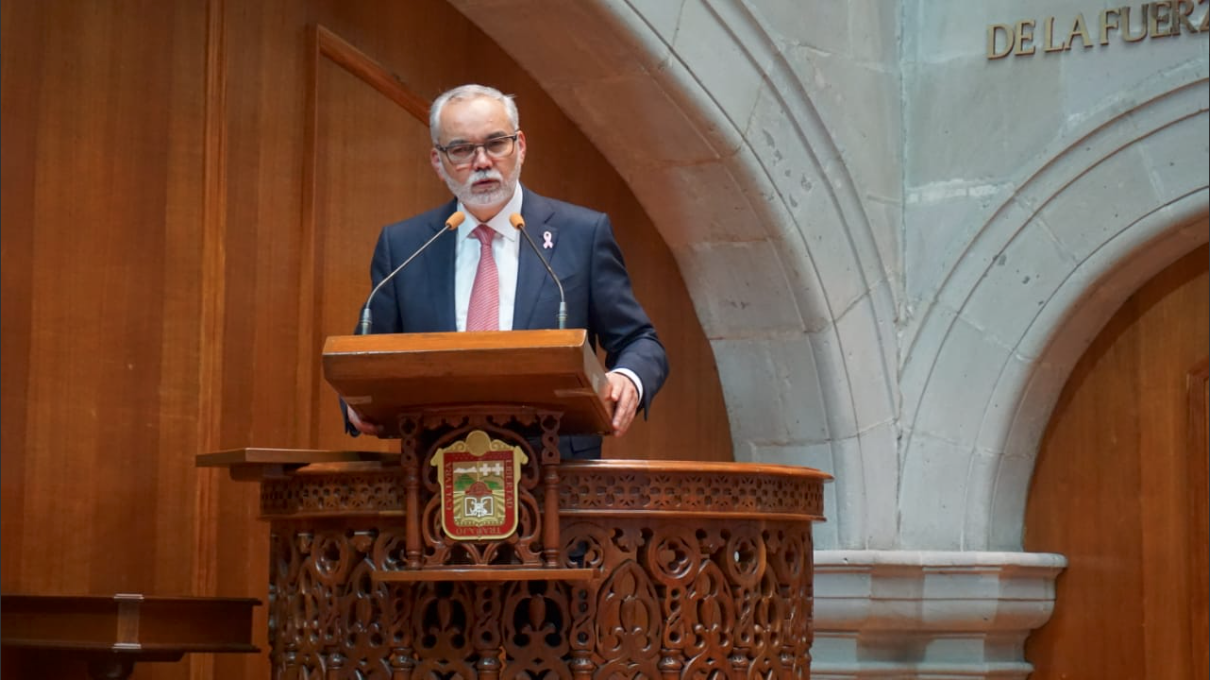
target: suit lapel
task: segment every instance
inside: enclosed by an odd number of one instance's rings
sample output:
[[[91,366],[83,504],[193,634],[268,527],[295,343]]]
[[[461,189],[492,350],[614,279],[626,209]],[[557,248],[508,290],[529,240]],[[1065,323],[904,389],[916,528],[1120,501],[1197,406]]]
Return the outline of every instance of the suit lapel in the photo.
[[[535,328],[532,319],[538,298],[544,286],[553,285],[545,268],[526,241],[519,244],[518,276],[514,307],[513,330],[523,330]],[[554,223],[552,208],[546,200],[525,188],[522,211],[526,226],[526,230],[549,262],[553,262],[559,243],[557,227]],[[553,245],[550,249],[544,247],[545,240],[544,236],[548,231]],[[548,322],[537,326],[553,327],[554,316]],[[524,241],[525,235],[518,235]]]
[[[457,231],[444,235],[431,245],[424,258],[425,267],[423,280],[431,294],[430,298],[435,325],[434,330],[451,332],[456,331],[455,289],[455,259],[457,243]],[[432,225],[433,231],[425,238],[431,238],[432,234],[444,228],[444,223],[439,221]],[[444,214],[448,215],[456,209],[456,203],[452,203]]]

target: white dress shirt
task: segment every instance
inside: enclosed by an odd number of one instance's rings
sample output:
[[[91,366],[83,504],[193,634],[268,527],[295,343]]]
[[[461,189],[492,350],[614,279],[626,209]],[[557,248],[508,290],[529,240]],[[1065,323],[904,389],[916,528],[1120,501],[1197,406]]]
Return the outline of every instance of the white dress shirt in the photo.
[[[514,314],[520,251],[522,237],[509,221],[509,216],[522,211],[523,191],[518,181],[513,195],[501,210],[485,224],[500,236],[492,240],[492,254],[497,268],[499,287],[499,330],[512,330]],[[456,208],[468,217],[457,229],[458,242],[455,257],[455,287],[456,327],[458,331],[466,331],[471,292],[479,263],[481,248],[480,241],[471,234],[480,224],[470,211],[459,201]],[[636,387],[640,404],[643,396],[642,382],[633,371],[620,367],[612,371],[625,375]]]

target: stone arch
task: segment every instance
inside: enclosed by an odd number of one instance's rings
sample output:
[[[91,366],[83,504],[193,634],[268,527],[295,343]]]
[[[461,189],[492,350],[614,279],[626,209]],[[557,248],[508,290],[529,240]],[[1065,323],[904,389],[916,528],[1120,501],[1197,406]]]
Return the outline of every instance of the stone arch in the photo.
[[[1051,156],[1000,208],[984,226],[943,285],[907,355],[903,377],[905,393],[919,386],[916,398],[905,397],[907,431],[901,499],[902,547],[971,550],[1020,550],[1024,507],[1037,448],[1054,404],[1074,364],[1103,325],[1136,288],[1181,255],[1207,240],[1206,218],[1209,194],[1205,171],[1205,148],[1189,141],[1205,138],[1207,122],[1207,79],[1201,70],[1190,69],[1185,75],[1131,94],[1092,116],[1077,141]]]
[[[894,491],[897,487],[894,292],[848,169],[803,86],[757,18],[738,0],[703,3],[653,3],[450,0],[536,78],[625,178],[675,255],[718,365],[730,419],[735,459],[810,465],[838,476],[828,490],[829,523],[816,535],[819,547],[890,547],[896,530]]]

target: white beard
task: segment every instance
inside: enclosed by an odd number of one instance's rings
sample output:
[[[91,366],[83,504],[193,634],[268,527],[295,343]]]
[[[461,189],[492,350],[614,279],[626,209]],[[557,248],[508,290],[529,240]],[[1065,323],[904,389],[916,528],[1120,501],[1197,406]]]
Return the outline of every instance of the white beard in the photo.
[[[443,164],[439,164],[440,175],[453,195],[466,207],[486,207],[507,202],[514,193],[521,168],[520,164],[515,165],[507,178],[495,168],[475,171],[468,177],[465,183],[458,183],[447,172]],[[474,183],[483,180],[495,180],[501,182],[495,190],[488,192],[474,192],[473,187]]]

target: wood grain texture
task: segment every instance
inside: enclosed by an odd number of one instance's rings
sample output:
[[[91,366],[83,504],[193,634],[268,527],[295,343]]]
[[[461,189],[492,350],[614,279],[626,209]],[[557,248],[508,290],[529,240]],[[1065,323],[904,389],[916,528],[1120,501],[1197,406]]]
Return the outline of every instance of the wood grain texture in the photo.
[[[132,591],[186,595],[194,588],[197,474],[191,458],[198,445],[202,345],[202,249],[207,197],[203,188],[207,7],[203,0],[168,3],[4,2],[3,71],[5,112],[3,118],[3,342],[3,589],[48,594]],[[171,663],[142,677],[185,677],[188,665]]]
[[[251,611],[262,602],[249,598],[161,597],[124,593],[108,596],[6,594],[1,596],[4,645],[32,648],[88,651],[193,653],[198,652],[257,652],[251,642]]]
[[[223,325],[226,276],[226,147],[226,65],[224,20],[226,7],[225,0],[209,0],[206,7],[205,84],[202,185],[204,193],[201,254],[201,305],[197,328],[199,342],[197,443],[200,450],[213,450],[219,440],[222,412],[221,383],[224,342]],[[218,585],[212,554],[218,531],[218,475],[202,472],[195,476],[194,556],[192,593],[213,596]],[[193,677],[210,677],[212,659],[193,657],[190,661]]]
[[[43,80],[40,63],[45,51],[43,35],[47,14],[37,5],[6,0],[0,4],[0,55],[0,97],[5,105],[0,121],[0,132],[5,144],[0,159],[0,272],[0,308],[3,314],[3,331],[0,335],[0,356],[4,377],[0,382],[3,410],[0,420],[0,500],[0,589],[11,591],[24,585],[21,558],[24,551],[26,517],[27,427],[30,410],[28,397],[33,331],[33,275],[36,213],[35,195],[37,154],[36,133]]]
[[[1186,539],[1191,555],[1190,566],[1187,574],[1190,616],[1191,680],[1207,680],[1210,676],[1210,582],[1207,577],[1210,572],[1210,361],[1203,359],[1188,371],[1186,383],[1187,416],[1186,465],[1190,487],[1188,510],[1189,521]]]
[[[422,121],[427,119],[430,107],[430,102],[414,93],[392,73],[336,34],[323,26],[315,26],[316,49],[321,56],[332,61],[394,103],[416,119]]]
[[[111,596],[81,596],[4,594],[2,600],[3,643],[6,659],[13,658],[12,666],[4,665],[9,678],[58,677],[84,678],[84,670],[63,668],[63,660],[76,660],[78,666],[87,662],[90,677],[125,677],[140,662],[176,662],[186,653],[192,659],[217,653],[255,653],[259,651],[252,643],[252,610],[260,601],[246,598],[151,597],[138,594],[119,594]],[[143,664],[137,677],[148,677],[155,672]]]
[[[203,110],[204,6],[202,2],[113,6],[51,2],[5,4],[5,44],[5,139],[18,142],[5,150],[3,251],[23,261],[5,264],[4,344],[5,401],[3,418],[6,483],[21,484],[25,494],[5,495],[5,546],[17,561],[5,563],[6,586],[41,592],[140,590],[189,591],[194,477],[190,457],[178,455],[196,445],[199,339],[197,325],[202,196],[197,185]],[[177,556],[185,562],[148,560],[147,555]]]
[[[399,94],[386,97],[379,89],[384,82],[366,82],[359,74],[385,70],[368,55],[346,48],[344,62],[361,64],[352,71],[324,56],[320,61],[316,86],[319,105],[316,150],[315,236],[317,252],[313,269],[309,274],[316,286],[315,303],[300,317],[300,327],[309,330],[310,357],[318,356],[326,337],[351,333],[369,288],[369,260],[382,226],[446,201],[449,193],[433,179],[427,156],[430,145],[426,126],[396,102],[408,91],[401,85],[394,88]],[[309,405],[313,421],[310,440],[323,447],[349,445],[330,388],[315,369],[309,388],[316,397]],[[367,447],[388,449],[393,442],[371,442]]]
[[[598,361],[583,329],[353,335],[328,337],[323,349],[323,373],[328,384],[362,417],[385,426],[389,436],[396,436],[396,420],[402,413],[415,412],[428,406],[478,404],[513,405],[562,413],[563,432],[571,434],[599,434],[611,431],[611,412],[605,399],[609,385],[603,367]]]
[[[203,229],[201,249],[201,306],[198,321],[199,344],[197,441],[200,450],[211,450],[218,443],[222,413],[221,388],[222,364],[224,353],[223,317],[226,277],[226,245],[225,238],[227,209],[226,160],[226,89],[225,0],[209,0],[206,5],[205,80],[205,104],[202,149]],[[202,595],[214,595],[219,587],[213,556],[218,539],[218,474],[202,471],[195,475],[192,581],[191,593]],[[192,678],[213,678],[213,657],[209,655],[194,655],[189,658],[189,673]]]
[[[1205,498],[1206,477],[1189,476],[1186,373],[1206,358],[1208,335],[1207,249],[1202,247],[1182,258],[1137,291],[1102,330],[1072,372],[1056,406],[1038,456],[1026,512],[1025,550],[1064,553],[1070,565],[1057,581],[1055,612],[1050,621],[1028,639],[1026,653],[1038,679],[1192,677],[1192,650],[1205,650],[1190,638],[1190,577],[1198,555],[1206,550],[1206,535],[1194,539],[1189,505],[1198,494]]]

